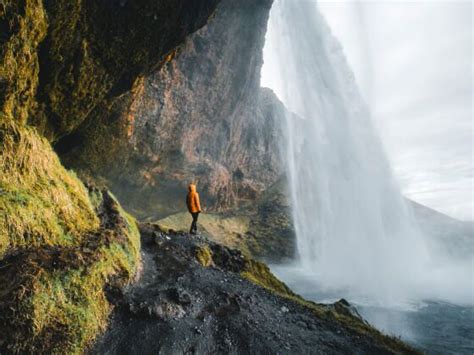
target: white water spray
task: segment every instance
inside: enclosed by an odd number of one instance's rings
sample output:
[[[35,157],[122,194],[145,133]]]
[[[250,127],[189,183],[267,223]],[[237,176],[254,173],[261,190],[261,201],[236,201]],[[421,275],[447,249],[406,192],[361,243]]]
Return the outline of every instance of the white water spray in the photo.
[[[265,51],[265,67],[273,70],[274,89],[289,110],[302,119],[287,115],[287,162],[301,270],[312,277],[323,291],[338,290],[353,298],[367,297],[385,302],[410,298],[426,269],[429,259],[425,241],[413,222],[409,211],[394,179],[386,157],[371,120],[369,112],[360,96],[354,77],[346,62],[341,48],[318,11],[313,1],[276,0],[271,11]]]

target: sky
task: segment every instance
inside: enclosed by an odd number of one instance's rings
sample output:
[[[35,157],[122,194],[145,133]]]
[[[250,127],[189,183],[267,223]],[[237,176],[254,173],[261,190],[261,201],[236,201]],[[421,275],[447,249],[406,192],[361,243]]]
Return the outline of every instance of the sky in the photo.
[[[323,0],[318,2],[319,8],[344,50],[347,59],[354,72],[360,90],[369,107],[397,179],[405,196],[434,209],[461,220],[473,220],[474,198],[474,143],[473,139],[474,125],[472,106],[473,98],[473,6],[471,0],[461,1],[452,0],[394,1]],[[271,78],[266,76],[265,64],[262,73],[262,86],[271,86]]]

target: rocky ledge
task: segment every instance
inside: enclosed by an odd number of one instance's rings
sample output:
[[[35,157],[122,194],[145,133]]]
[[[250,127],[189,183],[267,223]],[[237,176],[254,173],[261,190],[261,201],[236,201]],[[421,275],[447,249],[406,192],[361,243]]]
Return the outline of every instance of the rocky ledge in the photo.
[[[362,353],[366,354],[405,353],[415,353],[415,351],[396,339],[384,336],[361,319],[348,302],[342,300],[333,305],[322,305],[306,301],[292,292],[272,274],[266,265],[248,258],[240,252],[209,241],[203,237],[180,233],[165,233],[155,224],[141,225],[144,268],[139,283],[124,290],[112,289],[108,292],[109,299],[116,307],[107,331],[97,342],[90,353],[99,354],[198,353],[271,353],[275,354],[286,353],[302,354],[313,353]]]

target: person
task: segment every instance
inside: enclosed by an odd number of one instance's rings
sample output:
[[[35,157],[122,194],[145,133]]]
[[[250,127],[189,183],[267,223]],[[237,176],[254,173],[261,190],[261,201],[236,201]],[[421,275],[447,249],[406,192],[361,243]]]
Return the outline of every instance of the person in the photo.
[[[196,234],[197,232],[197,223],[199,215],[201,211],[201,209],[199,195],[196,190],[196,186],[194,183],[190,183],[188,187],[188,192],[186,201],[187,203],[187,207],[189,212],[192,216],[192,222],[190,230],[191,235],[192,234]]]

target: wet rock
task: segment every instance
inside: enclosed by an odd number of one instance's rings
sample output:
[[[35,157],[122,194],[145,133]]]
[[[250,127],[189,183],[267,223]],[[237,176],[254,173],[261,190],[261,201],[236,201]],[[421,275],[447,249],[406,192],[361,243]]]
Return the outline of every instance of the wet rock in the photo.
[[[167,290],[167,294],[170,299],[180,304],[185,305],[189,305],[191,302],[191,298],[190,294],[186,291],[182,289],[175,288],[171,288]]]
[[[335,303],[332,307],[334,308],[337,313],[352,317],[354,317],[367,324],[369,323],[362,317],[354,306],[350,304],[347,300],[343,299],[340,299],[339,301]]]
[[[315,305],[321,314],[329,312],[327,316],[319,318],[312,309],[283,297],[242,277],[245,259],[242,254],[206,240],[202,237],[192,237],[184,233],[177,233],[160,243],[144,244],[145,262],[142,280],[122,295],[124,300],[117,303],[109,328],[91,351],[92,354],[116,354],[171,353],[191,351],[196,354],[222,353],[249,354],[313,353],[315,348],[322,353],[332,354],[349,353],[370,353],[385,354],[393,352],[389,346],[375,337],[376,332],[367,328],[364,333],[356,331],[330,315],[333,306]],[[196,248],[206,248],[212,251],[213,257],[217,257],[216,267],[204,266],[196,261]],[[153,225],[142,225],[141,229],[144,239],[155,231]],[[357,324],[358,320],[351,316],[351,324]]]

